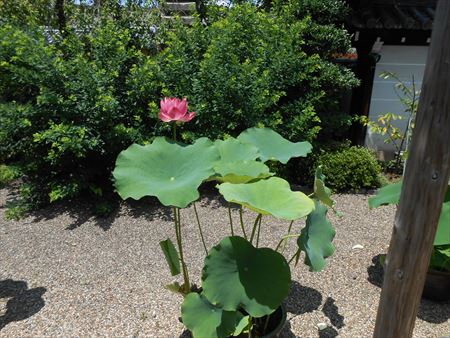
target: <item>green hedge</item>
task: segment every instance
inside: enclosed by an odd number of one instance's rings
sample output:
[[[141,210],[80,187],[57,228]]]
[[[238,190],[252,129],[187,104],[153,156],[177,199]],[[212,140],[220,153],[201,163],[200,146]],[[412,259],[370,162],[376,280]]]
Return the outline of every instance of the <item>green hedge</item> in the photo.
[[[378,188],[380,184],[381,167],[372,152],[366,148],[353,146],[332,152],[324,153],[319,156],[316,163],[322,166],[324,175],[326,176],[328,186],[335,192],[359,191],[362,189],[369,189]]]
[[[74,196],[84,191],[99,195],[112,190],[110,173],[118,153],[133,142],[147,143],[156,135],[169,134],[169,127],[157,119],[159,100],[165,96],[188,97],[190,109],[197,112],[197,117],[181,129],[183,140],[189,142],[201,136],[220,137],[237,134],[248,127],[258,125],[271,127],[293,141],[302,140],[316,141],[340,132],[349,118],[335,121],[339,113],[339,100],[343,92],[358,83],[350,71],[332,62],[332,53],[345,51],[351,44],[347,32],[334,21],[336,5],[345,10],[344,4],[330,0],[315,1],[334,5],[322,8],[319,15],[312,18],[311,10],[291,9],[303,1],[291,1],[273,7],[271,11],[263,11],[249,4],[225,8],[210,6],[207,13],[209,22],[206,26],[198,19],[191,28],[177,22],[168,30],[156,10],[141,10],[139,6],[129,7],[106,6],[95,19],[89,8],[66,2],[67,28],[62,32],[45,32],[41,27],[48,12],[35,13],[29,1],[21,0],[24,4],[22,14],[3,17],[0,26],[0,162],[20,162],[23,167],[26,199],[34,206]],[[333,119],[333,127],[328,127],[325,134],[320,128]],[[156,34],[149,34],[152,23],[159,27]],[[13,6],[15,2],[6,1],[1,6]],[[17,17],[27,17],[28,25]],[[47,20],[55,26],[56,19]],[[12,9],[3,13],[15,13]]]

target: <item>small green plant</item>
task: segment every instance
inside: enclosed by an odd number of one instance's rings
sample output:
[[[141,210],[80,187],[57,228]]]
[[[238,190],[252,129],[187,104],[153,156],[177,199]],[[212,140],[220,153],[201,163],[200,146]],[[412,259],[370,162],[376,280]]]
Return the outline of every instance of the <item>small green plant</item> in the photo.
[[[444,199],[439,220],[438,226],[434,240],[432,256],[431,257],[429,269],[440,271],[450,271],[450,185],[449,185]],[[396,206],[400,202],[400,198],[402,187],[402,181],[400,181],[386,186],[380,189],[375,196],[369,198],[369,208],[375,208],[384,205],[395,204]]]
[[[333,208],[334,204],[320,168],[315,172],[314,193],[308,196],[298,191],[292,191],[287,181],[274,175],[265,163],[271,161],[286,164],[292,157],[304,157],[312,150],[309,142],[290,142],[270,128],[250,128],[244,131],[236,138],[230,137],[213,141],[207,138],[201,138],[189,145],[177,142],[177,131],[182,124],[193,119],[196,113],[188,113],[186,100],[166,99],[161,101],[160,119],[172,125],[173,140],[158,137],[150,144],[144,146],[133,144],[119,154],[113,174],[117,191],[122,198],[140,199],[145,196],[155,196],[163,205],[171,207],[173,212],[176,246],[170,238],[161,241],[160,245],[173,276],[183,274],[183,284],[176,282],[167,286],[170,290],[180,293],[184,298],[181,310],[183,322],[195,337],[223,338],[243,334],[249,337],[260,337],[270,333],[274,326],[275,313],[281,309],[281,304],[288,294],[291,283],[290,263],[297,264],[302,250],[305,254],[305,264],[309,266],[311,271],[321,271],[326,265],[325,259],[333,254],[335,249],[332,243],[335,231],[327,216],[328,208]],[[198,187],[205,181],[216,181],[218,191],[228,203],[228,220],[230,234],[210,249],[206,242],[196,205],[199,196]],[[204,265],[201,281],[201,288],[197,288],[190,279],[183,241],[182,210],[192,204],[205,254]],[[260,235],[264,230],[264,219],[269,215],[289,222],[287,232],[273,249],[260,247]],[[288,261],[283,254],[289,239],[296,239],[297,249]],[[231,204],[239,207],[239,223],[234,225],[231,214]],[[243,214],[250,211],[256,215],[252,226],[243,222]],[[295,231],[294,222],[306,217],[306,226]]]
[[[15,166],[0,164],[0,188],[4,187],[6,185],[11,182],[20,177],[21,173],[19,168]]]
[[[397,96],[404,107],[407,121],[406,127],[403,131],[396,125],[395,121],[406,119],[404,115],[394,114],[389,112],[379,116],[377,120],[373,121],[369,120],[367,116],[361,117],[361,121],[365,126],[369,126],[372,132],[386,137],[384,142],[392,145],[395,149],[394,161],[387,166],[387,169],[401,174],[403,170],[404,161],[407,157],[408,147],[414,126],[414,122],[417,111],[420,93],[420,89],[417,90],[413,75],[411,85],[407,84],[398,77],[395,73],[389,72],[383,72],[379,75],[384,79],[394,78],[396,81],[395,87]]]
[[[379,188],[380,182],[379,178],[381,173],[381,168],[372,152],[366,148],[354,146],[349,148],[345,147],[331,152],[325,152],[319,155],[317,164],[322,166],[324,174],[327,178],[327,183],[330,188],[337,192],[354,191],[358,191],[364,189]]]

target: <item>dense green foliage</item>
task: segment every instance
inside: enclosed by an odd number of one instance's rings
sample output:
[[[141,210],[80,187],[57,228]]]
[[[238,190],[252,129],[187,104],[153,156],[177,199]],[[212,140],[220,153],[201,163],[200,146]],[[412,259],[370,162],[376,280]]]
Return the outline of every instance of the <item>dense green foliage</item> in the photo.
[[[16,167],[12,166],[8,166],[3,164],[0,164],[0,188],[11,182],[17,178],[20,177],[20,169]]]
[[[322,166],[324,175],[327,179],[327,185],[336,192],[353,191],[357,191],[364,189],[377,188],[380,184],[379,177],[381,173],[381,168],[372,152],[362,147],[355,147],[345,147],[339,150],[332,152],[324,152],[318,157],[317,164]]]
[[[65,20],[54,14],[54,1],[43,0],[35,7],[29,0],[21,0],[17,10],[12,10],[16,2],[1,0],[0,5],[3,14],[0,29],[0,162],[20,162],[24,169],[27,199],[34,205],[71,197],[85,190],[99,196],[111,189],[110,173],[118,152],[132,143],[147,144],[157,135],[170,133],[169,128],[157,119],[159,99],[165,96],[188,97],[191,111],[196,111],[198,117],[181,128],[183,141],[190,142],[204,135],[213,138],[239,134],[242,130],[255,125],[270,127],[293,141],[326,139],[340,133],[349,120],[347,116],[343,118],[339,106],[339,99],[343,92],[355,85],[356,80],[351,72],[331,61],[333,53],[345,51],[349,46],[349,35],[335,21],[337,8],[346,9],[338,0],[305,1],[293,0],[281,5],[275,4],[270,11],[262,11],[249,4],[227,8],[211,6],[208,11],[208,26],[197,20],[191,28],[176,21],[169,30],[157,8],[139,6],[139,1],[130,1],[122,8],[114,1],[102,1],[102,7],[96,8],[65,1]],[[302,11],[298,4],[311,3]],[[313,5],[318,3],[333,4],[320,7]]]

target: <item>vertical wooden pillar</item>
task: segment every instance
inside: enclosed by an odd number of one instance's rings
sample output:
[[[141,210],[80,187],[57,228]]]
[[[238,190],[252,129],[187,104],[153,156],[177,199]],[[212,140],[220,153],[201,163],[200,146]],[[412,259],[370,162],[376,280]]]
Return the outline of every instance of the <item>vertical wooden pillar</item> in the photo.
[[[450,0],[441,0],[438,4],[430,48],[428,56],[413,138],[404,178],[402,191],[386,262],[385,276],[379,306],[374,334],[375,338],[400,338],[411,337],[426,276],[439,217],[449,178],[450,168]]]

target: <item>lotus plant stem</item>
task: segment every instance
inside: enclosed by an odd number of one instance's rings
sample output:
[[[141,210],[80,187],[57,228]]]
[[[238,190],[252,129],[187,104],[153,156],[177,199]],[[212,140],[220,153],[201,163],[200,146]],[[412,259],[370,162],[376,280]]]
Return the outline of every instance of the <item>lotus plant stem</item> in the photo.
[[[205,242],[202,229],[201,226],[199,217],[196,206],[195,201],[193,204],[195,213],[198,226],[201,239],[206,255],[208,254],[208,251]]]
[[[260,233],[262,218],[262,214],[260,218],[259,218],[257,234],[256,243],[256,248],[258,248],[259,244]]]
[[[172,127],[173,131],[173,140],[176,141],[176,129],[177,125],[175,121],[173,124],[173,129]]]
[[[230,203],[228,203],[228,212],[230,225],[231,231],[231,235],[234,236],[234,232],[232,219],[231,210]]]
[[[289,225],[287,235],[288,236],[290,235],[292,227],[294,220],[292,220]],[[281,249],[281,253],[283,253],[286,247],[287,243],[287,238],[288,238],[290,237],[285,237],[286,239],[283,244],[283,248]]]
[[[173,209],[174,213],[175,223],[176,236],[179,253],[183,272],[184,284],[184,290],[186,294],[190,292],[190,286],[188,272],[187,267],[184,260],[182,245],[181,228],[180,212],[179,208],[174,207]]]
[[[291,258],[288,262],[289,265],[297,255],[297,251]]]
[[[250,243],[253,243],[253,241],[259,221],[262,215],[260,214],[258,214],[254,222],[254,223],[251,234],[250,239]]]
[[[247,239],[247,236],[245,230],[243,219],[243,210],[241,205],[239,212],[240,218],[240,223],[243,234],[245,239]]]

